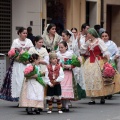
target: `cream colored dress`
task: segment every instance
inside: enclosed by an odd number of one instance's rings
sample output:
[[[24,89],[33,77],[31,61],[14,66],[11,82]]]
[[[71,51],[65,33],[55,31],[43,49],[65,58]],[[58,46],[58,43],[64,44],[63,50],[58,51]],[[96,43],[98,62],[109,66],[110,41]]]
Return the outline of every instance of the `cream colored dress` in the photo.
[[[98,37],[98,40],[94,43],[92,45],[88,42],[87,44],[83,45],[81,45],[81,51],[84,52],[84,50],[89,50],[90,54],[90,57],[85,61],[84,66],[84,76],[86,92],[86,95],[90,97],[97,97],[104,96],[116,93],[120,91],[120,75],[116,70],[116,75],[114,77],[114,84],[108,85],[105,84],[102,78],[101,70],[103,69],[103,66],[106,61],[107,60],[103,57],[108,54],[110,53],[107,51],[107,47],[104,42],[100,39]]]

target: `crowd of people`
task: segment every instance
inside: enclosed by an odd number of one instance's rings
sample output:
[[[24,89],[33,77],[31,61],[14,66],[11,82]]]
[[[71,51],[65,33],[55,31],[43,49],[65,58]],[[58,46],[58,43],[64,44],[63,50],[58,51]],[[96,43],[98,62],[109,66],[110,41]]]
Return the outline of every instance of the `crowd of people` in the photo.
[[[19,102],[18,107],[25,107],[27,114],[39,114],[47,105],[48,109],[46,113],[51,114],[53,109],[53,102],[57,102],[58,113],[69,112],[70,106],[72,100],[79,100],[86,97],[90,97],[91,99],[88,104],[91,105],[96,104],[95,98],[100,98],[100,104],[105,104],[105,97],[115,94],[120,92],[120,76],[117,63],[116,62],[119,58],[120,54],[119,50],[116,44],[111,40],[109,40],[109,35],[105,29],[101,28],[97,25],[92,28],[86,23],[82,24],[80,33],[75,27],[70,30],[63,30],[61,37],[56,31],[56,25],[51,23],[45,29],[42,36],[33,36],[31,27],[26,28],[22,27],[17,32],[19,37],[13,41],[11,48],[19,51],[18,55],[12,59],[10,56],[10,65],[6,73],[0,93],[0,99],[6,100],[14,102]],[[21,61],[20,58],[23,51],[29,54],[26,61]],[[25,72],[25,69],[27,73],[29,70],[33,70],[35,73],[28,77]],[[77,63],[73,64],[73,56],[76,60]],[[108,77],[104,75],[112,75]],[[108,67],[106,71],[106,66]]]

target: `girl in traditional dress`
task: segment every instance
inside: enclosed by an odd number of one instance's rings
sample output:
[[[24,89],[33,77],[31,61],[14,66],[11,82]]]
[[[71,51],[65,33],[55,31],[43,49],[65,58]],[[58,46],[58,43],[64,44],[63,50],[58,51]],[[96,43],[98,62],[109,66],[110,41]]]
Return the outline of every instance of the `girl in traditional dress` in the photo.
[[[117,71],[114,77],[114,82],[111,84],[105,84],[105,82],[103,80],[101,71],[103,68],[104,63],[108,60],[109,60],[110,54],[107,49],[107,47],[104,42],[104,41],[99,38],[99,36],[94,28],[90,28],[89,30],[88,28],[87,40],[86,38],[86,43],[81,45],[80,47],[80,51],[84,53],[87,51],[89,51],[90,55],[87,59],[84,64],[84,76],[86,91],[86,95],[89,97],[91,97],[91,102],[90,100],[89,104],[95,104],[95,99],[96,97],[100,97],[101,98],[100,103],[103,104],[105,103],[104,96],[116,93],[120,91],[120,73],[119,75]]]
[[[61,36],[59,36],[56,32],[56,25],[54,24],[48,24],[48,26],[46,27],[44,32],[42,36],[44,41],[44,45],[48,52],[50,52],[56,50],[57,50],[58,44],[61,40]]]
[[[10,66],[7,71],[3,84],[3,85],[0,92],[0,99],[2,99],[10,101],[18,101],[20,94],[23,81],[24,77],[23,71],[26,65],[22,63],[21,63],[17,60],[19,58],[17,58],[13,60],[12,60],[10,64]],[[31,41],[31,40],[26,38],[27,36],[27,32],[26,28],[22,27],[18,30],[18,32],[19,38],[18,38],[14,40],[13,41],[11,48],[11,49],[13,48],[17,49],[21,51],[22,50],[28,51],[29,49],[29,48],[33,47],[33,45]]]
[[[60,63],[63,67],[64,71],[64,79],[61,83],[62,93],[62,104],[64,109],[63,110],[63,111],[68,112],[69,112],[69,108],[70,100],[77,99],[78,99],[78,92],[76,86],[75,80],[73,78],[72,70],[73,66],[69,64],[65,64],[66,61],[68,60],[68,61],[72,59],[73,53],[73,52],[68,50],[68,46],[66,42],[64,41],[63,41],[59,43],[59,52],[57,52],[58,59]]]
[[[35,44],[35,47],[33,47],[29,49],[28,53],[32,54],[35,53],[39,55],[40,59],[40,68],[42,69],[40,69],[42,73],[45,72],[46,66],[48,63],[49,65],[49,56],[47,51],[43,46],[42,48],[43,44],[43,38],[40,36],[35,36],[34,40]]]
[[[31,77],[27,78],[24,79],[24,80],[22,89],[19,103],[19,107],[27,107],[26,112],[27,110],[27,114],[33,114],[32,108],[35,108],[34,111],[36,114],[40,114],[40,112],[39,108],[42,109],[44,108],[44,87],[36,80],[37,76],[37,74]],[[29,59],[29,62],[32,64],[28,64],[27,67],[31,65],[35,65],[35,67],[37,67],[40,72],[40,66],[39,68],[40,59],[39,55],[35,53],[34,55],[33,53]]]
[[[50,63],[47,67],[45,74],[46,81],[48,85],[47,88],[47,98],[46,98],[48,101],[48,106],[49,108],[47,112],[48,114],[52,113],[52,107],[53,109],[52,105],[53,99],[56,99],[57,101],[58,113],[63,113],[61,109],[62,108],[61,97],[61,87],[60,83],[64,78],[64,73],[62,67],[58,64],[57,60],[57,56],[56,53],[50,53],[49,55],[50,59]]]

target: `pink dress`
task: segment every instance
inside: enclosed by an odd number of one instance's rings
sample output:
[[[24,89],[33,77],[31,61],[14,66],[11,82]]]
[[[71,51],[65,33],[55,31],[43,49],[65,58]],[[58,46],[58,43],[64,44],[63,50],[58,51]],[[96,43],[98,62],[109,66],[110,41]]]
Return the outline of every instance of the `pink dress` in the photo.
[[[72,70],[64,70],[64,81],[63,79],[61,83],[62,95],[62,99],[74,99],[74,95],[73,82],[73,77]],[[73,54],[73,52],[71,51],[67,51],[64,53],[57,52],[58,60],[59,58],[60,62],[64,61],[65,57],[67,59],[71,59]]]

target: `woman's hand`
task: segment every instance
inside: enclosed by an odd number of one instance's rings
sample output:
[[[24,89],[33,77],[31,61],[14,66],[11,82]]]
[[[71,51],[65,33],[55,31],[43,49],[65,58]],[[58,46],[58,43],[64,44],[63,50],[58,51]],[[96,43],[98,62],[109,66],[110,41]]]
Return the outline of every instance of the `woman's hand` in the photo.
[[[105,55],[104,57],[107,58],[108,62],[110,58],[110,56],[109,55]]]
[[[120,56],[119,55],[115,55],[115,59],[118,59]]]
[[[78,60],[81,64],[82,63],[82,59],[79,55]]]

